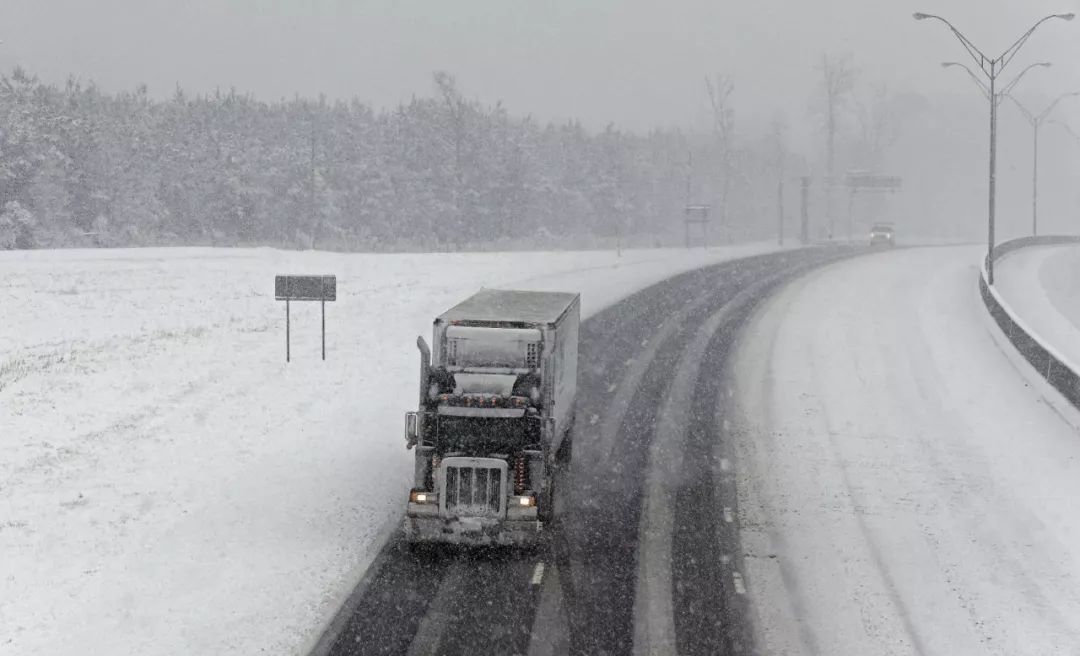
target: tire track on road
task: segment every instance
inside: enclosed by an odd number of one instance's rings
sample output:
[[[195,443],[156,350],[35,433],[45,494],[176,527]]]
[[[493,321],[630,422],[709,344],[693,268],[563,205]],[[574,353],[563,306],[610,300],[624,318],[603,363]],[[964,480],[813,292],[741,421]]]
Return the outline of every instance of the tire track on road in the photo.
[[[660,408],[689,344],[705,321],[749,286],[779,270],[793,276],[799,266],[811,266],[837,256],[835,250],[816,250],[755,256],[684,273],[636,293],[592,317],[582,325],[578,418],[574,431],[574,461],[565,479],[557,521],[550,527],[544,544],[534,554],[479,558],[461,553],[436,552],[425,560],[409,554],[397,530],[361,583],[365,589],[346,612],[349,618],[334,620],[336,635],[324,636],[314,654],[406,654],[411,648],[417,653],[526,653],[534,642],[554,639],[533,633],[543,586],[533,586],[537,563],[545,563],[545,576],[558,577],[563,613],[547,612],[568,618],[568,640],[558,641],[572,654],[630,654],[634,649],[634,602],[637,585],[643,495]],[[695,456],[705,450],[710,463],[718,433],[715,429],[716,382],[694,437]],[[717,540],[732,550],[738,523],[725,521],[721,508],[713,507],[705,546],[688,547],[715,554]],[[696,582],[692,590],[715,601],[719,595],[746,595],[743,582],[730,575],[723,587],[706,589]],[[669,606],[678,602],[674,589],[692,579],[692,570],[681,570],[659,593]],[[727,644],[745,644],[748,631],[719,624],[713,628]],[[722,490],[730,472],[705,471],[696,484]],[[726,349],[721,349],[714,360],[704,358],[717,380]],[[670,633],[680,641],[689,629],[681,624]],[[744,621],[748,615],[727,613],[724,621]],[[674,562],[673,546],[661,550]],[[705,335],[710,350],[715,342],[712,335]],[[668,530],[669,543],[678,539]],[[758,298],[761,289],[745,298]]]

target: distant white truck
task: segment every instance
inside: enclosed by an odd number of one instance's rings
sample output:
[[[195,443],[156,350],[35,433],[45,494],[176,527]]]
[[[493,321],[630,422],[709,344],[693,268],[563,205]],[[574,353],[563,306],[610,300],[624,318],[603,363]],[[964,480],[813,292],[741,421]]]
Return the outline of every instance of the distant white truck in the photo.
[[[580,305],[579,294],[483,289],[435,319],[432,351],[421,336],[417,341],[421,354],[419,410],[406,414],[407,448],[415,448],[415,480],[407,505],[405,532],[410,543],[441,542],[476,545],[495,544],[533,544],[554,513],[554,473],[558,463],[569,462],[576,391]]]

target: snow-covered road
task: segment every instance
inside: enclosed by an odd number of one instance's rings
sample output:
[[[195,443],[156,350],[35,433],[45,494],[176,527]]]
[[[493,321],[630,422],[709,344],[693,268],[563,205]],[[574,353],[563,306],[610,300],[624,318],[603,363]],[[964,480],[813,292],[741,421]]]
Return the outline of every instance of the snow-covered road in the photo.
[[[1080,371],[1080,244],[1028,247],[1013,251],[997,262],[995,270],[995,288],[1014,313],[1045,344],[1049,345],[1071,364],[1074,370]]]
[[[1080,418],[1065,402],[1047,403],[1054,395],[996,333],[976,291],[980,246],[895,251],[835,264],[790,285],[763,308],[743,339],[734,365],[740,506],[748,590],[754,602],[762,654],[1059,654],[1080,652]]]
[[[578,290],[584,317],[650,283],[704,264],[773,249],[762,245],[698,251],[611,252],[401,255],[354,255],[218,249],[8,252],[0,255],[0,654],[301,654],[358,579],[388,521],[401,513],[413,466],[403,440],[403,411],[416,406],[416,334],[429,335],[432,317],[481,286]],[[284,308],[273,300],[273,275],[280,273],[336,273],[340,300],[327,306],[327,362],[320,362],[318,304],[293,304],[293,363],[284,363]]]

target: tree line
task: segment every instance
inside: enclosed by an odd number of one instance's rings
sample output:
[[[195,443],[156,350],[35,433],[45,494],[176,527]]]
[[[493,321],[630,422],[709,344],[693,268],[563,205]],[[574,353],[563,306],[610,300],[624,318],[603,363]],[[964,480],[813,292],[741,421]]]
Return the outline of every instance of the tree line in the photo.
[[[20,68],[0,77],[0,248],[172,245],[246,245],[353,250],[458,249],[510,243],[539,246],[681,239],[682,211],[687,202],[723,205],[714,222],[714,238],[735,240],[765,237],[773,232],[778,143],[772,138],[732,140],[729,108],[715,131],[654,130],[642,135],[609,127],[591,132],[576,121],[542,124],[528,116],[514,116],[500,104],[488,105],[466,98],[451,75],[435,73],[432,94],[380,111],[358,100],[329,102],[324,98],[267,102],[233,91],[191,96],[179,89],[167,100],[154,100],[144,85],[130,92],[110,93],[71,78],[65,85],[47,84]]]

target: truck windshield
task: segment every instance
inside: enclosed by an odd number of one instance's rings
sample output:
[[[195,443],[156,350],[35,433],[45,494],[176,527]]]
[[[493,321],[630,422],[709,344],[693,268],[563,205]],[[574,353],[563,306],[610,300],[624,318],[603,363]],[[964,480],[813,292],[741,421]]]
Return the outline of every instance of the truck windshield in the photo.
[[[537,367],[541,336],[539,330],[525,329],[510,329],[454,326],[447,330],[447,355],[446,362],[448,366],[472,368],[508,368],[515,369]]]

